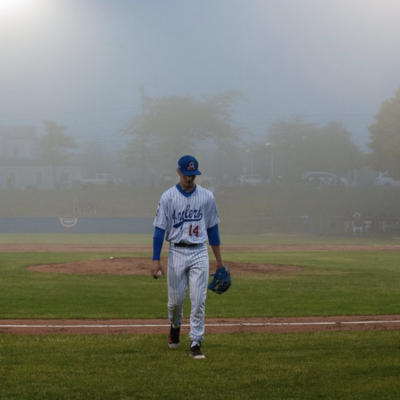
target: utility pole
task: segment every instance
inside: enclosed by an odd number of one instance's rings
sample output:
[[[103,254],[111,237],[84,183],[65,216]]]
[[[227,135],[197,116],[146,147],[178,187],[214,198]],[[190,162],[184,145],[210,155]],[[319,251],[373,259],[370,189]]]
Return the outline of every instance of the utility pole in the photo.
[[[142,118],[144,117],[145,113],[145,107],[144,103],[145,97],[145,85],[143,84],[141,84],[138,88],[140,95],[141,106]]]
[[[142,128],[141,126],[142,131],[140,137],[141,137],[140,144],[141,159],[140,164],[140,183],[142,187],[144,183],[144,170],[145,164],[144,166],[145,150],[145,130],[144,126],[145,110],[145,85],[141,84],[138,88],[140,95],[141,110],[142,120]]]

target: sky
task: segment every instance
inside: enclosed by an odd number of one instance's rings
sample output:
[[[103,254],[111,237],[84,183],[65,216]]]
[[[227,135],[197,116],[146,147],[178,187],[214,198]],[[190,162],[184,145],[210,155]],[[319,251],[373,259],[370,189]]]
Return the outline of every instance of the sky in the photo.
[[[126,140],[120,133],[129,123],[130,119],[141,112],[139,86],[144,84],[146,96],[159,97],[174,95],[198,97],[233,90],[242,92],[246,99],[235,107],[233,118],[238,125],[247,126],[252,134],[251,140],[262,140],[269,126],[280,118],[302,115],[307,121],[322,125],[332,120],[341,121],[350,132],[355,142],[365,151],[369,138],[368,126],[373,122],[382,102],[392,97],[400,85],[400,54],[398,50],[400,35],[400,1],[396,0],[0,0],[0,126],[36,126],[39,135],[43,133],[43,120],[53,120],[68,127],[66,134],[75,136],[78,145],[98,140],[106,147],[122,146]]]

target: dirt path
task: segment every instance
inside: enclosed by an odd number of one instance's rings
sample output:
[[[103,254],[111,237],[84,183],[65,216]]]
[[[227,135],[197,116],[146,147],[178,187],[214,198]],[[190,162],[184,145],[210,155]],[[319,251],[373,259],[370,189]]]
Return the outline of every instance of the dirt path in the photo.
[[[364,330],[400,330],[400,315],[381,315],[379,316],[356,316],[326,317],[272,318],[245,318],[223,319],[206,319],[206,334],[211,334],[241,332],[271,332],[275,333],[290,332],[354,331]],[[152,319],[140,320],[118,320],[0,320],[0,333],[7,334],[34,334],[38,335],[49,334],[70,334],[74,335],[85,334],[168,334],[169,328],[168,320]],[[182,334],[187,334],[189,330],[189,321],[185,318],[182,325]]]

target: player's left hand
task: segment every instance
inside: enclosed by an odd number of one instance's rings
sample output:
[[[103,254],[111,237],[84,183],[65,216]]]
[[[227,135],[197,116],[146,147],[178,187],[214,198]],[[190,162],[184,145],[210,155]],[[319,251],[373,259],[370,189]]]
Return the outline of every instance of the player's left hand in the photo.
[[[164,275],[164,271],[162,266],[160,262],[160,260],[153,260],[152,263],[151,271],[151,275],[152,275],[154,279],[158,279],[159,276],[158,272],[161,271],[161,274]]]
[[[211,275],[213,278],[209,285],[208,284],[208,289],[218,294],[222,294],[226,292],[230,287],[232,283],[231,274],[227,266],[226,265],[222,267],[217,269],[215,273]]]

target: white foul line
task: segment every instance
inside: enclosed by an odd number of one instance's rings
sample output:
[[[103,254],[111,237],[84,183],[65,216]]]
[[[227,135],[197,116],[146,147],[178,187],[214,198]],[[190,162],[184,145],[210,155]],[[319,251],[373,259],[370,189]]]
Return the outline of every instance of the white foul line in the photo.
[[[248,327],[267,326],[298,326],[321,325],[329,325],[354,324],[358,325],[367,324],[400,323],[400,320],[394,320],[390,321],[343,321],[321,322],[302,322],[262,323],[229,323],[205,324],[206,327],[225,327],[244,326]],[[0,324],[0,328],[138,328],[161,327],[169,327],[169,324],[106,324],[96,325],[92,324],[60,325],[52,325],[48,324],[40,325],[18,324]],[[190,327],[190,324],[182,324],[182,326]]]

